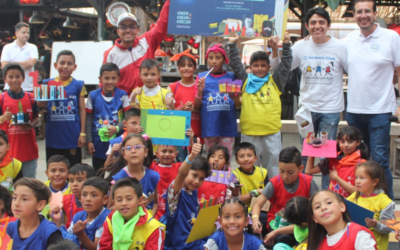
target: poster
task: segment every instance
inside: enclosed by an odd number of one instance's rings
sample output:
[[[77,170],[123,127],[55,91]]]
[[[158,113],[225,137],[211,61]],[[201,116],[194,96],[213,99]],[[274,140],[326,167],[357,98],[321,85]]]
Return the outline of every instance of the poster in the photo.
[[[277,34],[281,37],[286,29],[288,6],[288,0],[204,0],[200,1],[196,0],[171,0],[168,25],[168,33],[172,34],[191,35],[216,36],[228,36],[230,32],[235,32],[241,35],[241,37],[254,38],[270,37]]]

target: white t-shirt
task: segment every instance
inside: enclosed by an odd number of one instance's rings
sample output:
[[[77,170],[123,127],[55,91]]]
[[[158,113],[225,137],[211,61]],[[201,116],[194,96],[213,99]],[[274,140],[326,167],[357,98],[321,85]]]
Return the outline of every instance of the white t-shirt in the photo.
[[[312,38],[305,40],[298,41],[292,48],[293,61],[292,62],[292,69],[299,67],[302,73],[300,88],[300,97],[299,104],[308,108],[310,111],[320,113],[337,113],[344,110],[343,77],[343,68],[347,70],[346,57],[346,48],[341,41],[333,37],[325,43],[321,44],[315,43]]]
[[[1,56],[1,62],[7,61],[8,63],[15,62],[19,62],[28,60],[33,58],[38,60],[38,50],[35,45],[30,43],[26,43],[22,48],[17,45],[15,40],[13,43],[8,44],[4,46]],[[30,67],[32,68],[25,69],[25,80],[21,86],[24,91],[33,91],[33,78],[29,76],[29,73],[34,71],[34,67]],[[8,84],[6,84],[4,89],[9,89]]]
[[[348,87],[348,102],[347,111],[352,113],[369,114],[376,114],[387,113],[396,111],[396,102],[393,82],[394,68],[400,66],[400,36],[394,31],[382,28],[376,22],[377,28],[369,37],[364,37],[359,30],[351,32],[348,36],[346,42],[348,57],[349,74]]]
[[[144,92],[144,95],[149,97],[157,95],[161,90],[161,86],[157,85],[157,86],[153,88],[149,88],[145,86],[142,87],[142,91]],[[168,92],[165,97],[166,99],[170,97],[171,97],[172,93]],[[139,101],[137,98],[135,99],[136,103],[139,103]],[[131,98],[132,98],[133,92],[132,93],[130,97]]]
[[[376,242],[368,232],[364,231],[359,231],[357,234],[355,244],[354,246],[355,250],[374,250],[375,248]],[[327,243],[329,247],[333,246],[338,243],[341,238],[343,237],[344,233],[346,233],[347,227],[344,228],[344,229],[335,234],[331,236],[327,235]],[[348,223],[349,227],[350,223]]]

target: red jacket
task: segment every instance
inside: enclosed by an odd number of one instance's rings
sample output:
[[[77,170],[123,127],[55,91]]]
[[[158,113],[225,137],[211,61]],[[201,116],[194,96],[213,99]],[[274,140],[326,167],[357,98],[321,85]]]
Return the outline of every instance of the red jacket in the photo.
[[[155,52],[164,38],[167,36],[167,32],[169,9],[170,1],[168,0],[165,3],[160,15],[159,19],[155,27],[141,36],[135,38],[132,50],[130,50],[120,45],[121,40],[117,39],[111,48],[104,52],[104,58],[103,63],[114,63],[120,68],[120,79],[116,87],[126,91],[129,96],[136,87],[142,87],[143,83],[139,77],[140,70],[140,66],[143,60],[148,59],[155,59]]]
[[[164,247],[164,240],[165,236],[163,231],[159,230],[155,230],[149,237],[146,242],[144,248],[144,250],[162,250]],[[98,250],[113,250],[112,246],[113,242],[113,235],[111,234],[107,220],[106,220],[103,225],[103,233],[101,237],[99,242],[99,246]],[[147,217],[149,216],[148,212],[144,208],[145,214],[145,215],[139,218],[138,222],[137,222],[136,226],[144,225],[147,221]],[[108,217],[111,221],[113,215],[115,211],[112,211],[108,216]],[[160,235],[160,231],[161,233],[163,235]]]

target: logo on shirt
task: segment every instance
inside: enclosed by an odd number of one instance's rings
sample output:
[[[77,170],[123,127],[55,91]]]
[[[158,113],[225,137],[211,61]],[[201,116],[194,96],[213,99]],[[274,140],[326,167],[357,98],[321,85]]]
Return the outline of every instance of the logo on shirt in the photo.
[[[228,94],[221,94],[218,92],[216,93],[209,93],[207,97],[207,111],[218,111],[222,110],[225,111],[229,111],[231,108],[230,102],[229,101],[230,99]]]
[[[373,44],[373,46],[372,44],[370,48],[372,52],[378,52],[380,50],[380,46],[377,44]]]
[[[62,101],[58,103],[58,106],[55,101],[51,103],[50,112],[50,120],[53,121],[73,121],[75,120],[75,116],[74,111],[76,108],[76,104],[75,106],[74,101],[70,100],[66,106],[64,104]]]
[[[100,116],[97,117],[97,121],[95,122],[96,126],[96,130],[102,129],[104,121],[108,121],[108,124],[111,125],[116,126],[118,123],[118,115],[116,114],[111,117],[110,118],[107,114],[104,118]]]

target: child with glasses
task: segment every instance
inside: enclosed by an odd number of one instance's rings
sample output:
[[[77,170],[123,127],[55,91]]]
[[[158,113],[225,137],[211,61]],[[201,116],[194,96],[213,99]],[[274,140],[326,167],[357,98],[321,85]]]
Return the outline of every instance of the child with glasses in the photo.
[[[151,170],[144,166],[144,163],[149,151],[146,147],[146,140],[142,136],[134,134],[128,134],[125,138],[121,146],[121,150],[122,152],[113,166],[115,168],[119,168],[120,170],[117,174],[113,175],[111,179],[111,184],[113,185],[119,180],[128,177],[133,177],[139,180],[143,188],[144,199],[143,204],[148,210],[150,209],[152,210],[152,214],[156,214],[158,208],[157,195],[157,185],[160,179],[160,175],[155,171]]]

